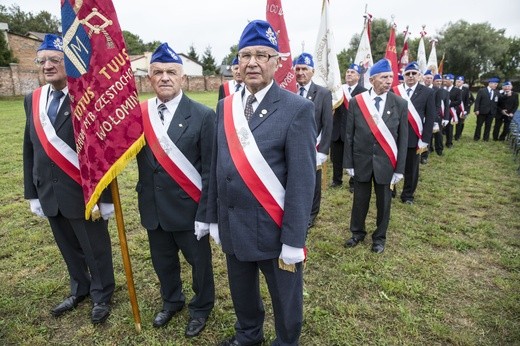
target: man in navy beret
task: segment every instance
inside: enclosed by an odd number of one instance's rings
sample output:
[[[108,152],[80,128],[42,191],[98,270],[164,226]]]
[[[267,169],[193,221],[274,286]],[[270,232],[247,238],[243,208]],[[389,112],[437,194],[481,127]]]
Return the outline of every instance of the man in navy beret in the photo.
[[[474,106],[474,112],[477,117],[477,121],[473,139],[476,141],[480,140],[482,131],[482,127],[484,124],[483,140],[488,142],[493,119],[495,117],[497,110],[497,106],[499,94],[496,90],[499,82],[499,78],[493,77],[488,80],[488,86],[480,89],[477,93]]]
[[[216,131],[210,180],[208,204],[208,220],[210,224],[210,233],[216,242],[221,244],[226,257],[230,290],[236,317],[235,335],[219,344],[224,346],[261,345],[264,338],[263,327],[265,312],[259,284],[261,270],[267,283],[274,313],[275,335],[272,345],[298,345],[303,323],[303,261],[305,257],[304,248],[316,177],[316,127],[314,117],[314,104],[307,99],[279,87],[274,80],[274,75],[280,61],[276,32],[268,22],[261,20],[253,20],[246,26],[239,41],[238,50],[239,70],[246,86],[243,91],[219,101],[217,108]]]
[[[206,221],[206,206],[214,129],[215,114],[213,110],[187,97],[181,90],[186,78],[181,57],[166,43],[162,43],[152,55],[149,70],[149,79],[156,96],[141,104],[146,145],[137,156],[139,179],[136,187],[141,223],[147,230],[153,267],[159,279],[162,302],[162,308],[157,314],[152,325],[157,328],[165,325],[185,306],[185,296],[182,289],[181,270],[179,251],[191,266],[193,295],[188,304],[189,320],[184,333],[188,337],[196,337],[205,327],[207,319],[214,305],[215,298],[211,251],[209,240],[209,225]]]

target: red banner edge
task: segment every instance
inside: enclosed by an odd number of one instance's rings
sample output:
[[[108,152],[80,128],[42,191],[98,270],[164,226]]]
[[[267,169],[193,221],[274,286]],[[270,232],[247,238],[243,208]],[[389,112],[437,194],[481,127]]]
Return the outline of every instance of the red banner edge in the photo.
[[[115,178],[121,173],[128,164],[137,154],[145,145],[144,133],[142,133],[138,139],[126,150],[110,168],[103,176],[97,184],[95,188],[86,205],[85,214],[85,219],[87,220],[90,218],[92,209],[99,199],[102,193],[112,181]]]

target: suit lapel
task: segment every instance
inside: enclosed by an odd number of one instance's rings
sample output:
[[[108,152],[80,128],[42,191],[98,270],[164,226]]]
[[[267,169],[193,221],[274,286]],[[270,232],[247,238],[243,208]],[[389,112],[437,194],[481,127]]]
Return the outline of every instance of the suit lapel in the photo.
[[[314,83],[312,82],[311,82],[308,93],[307,94],[307,99],[308,99],[314,102],[315,96],[316,98],[317,89]]]
[[[395,102],[394,96],[392,93],[388,92],[385,104],[385,108],[384,108],[382,116],[382,120],[385,122],[391,117],[394,112]]]
[[[276,111],[278,106],[280,89],[276,83],[273,83],[270,89],[266,94],[262,101],[257,108],[252,118],[249,123],[250,130],[252,131],[265,121],[270,115]]]
[[[67,95],[64,100],[59,110],[55,121],[53,125],[56,131],[56,132],[65,124],[67,119],[70,115],[70,99],[68,95]]]
[[[186,130],[188,126],[188,120],[191,116],[190,108],[189,105],[189,101],[186,95],[183,95],[174,115],[169,127],[167,131],[168,135],[174,143],[178,143],[177,142],[181,136]]]

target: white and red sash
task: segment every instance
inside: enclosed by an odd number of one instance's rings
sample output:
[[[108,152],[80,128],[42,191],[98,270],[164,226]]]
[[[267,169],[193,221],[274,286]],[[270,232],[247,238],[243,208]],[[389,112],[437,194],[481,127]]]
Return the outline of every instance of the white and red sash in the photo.
[[[417,111],[410,98],[407,94],[402,84],[393,87],[393,91],[398,95],[407,100],[408,104],[408,119],[409,123],[417,137],[422,140],[423,125],[420,116]]]
[[[224,94],[226,97],[233,93],[230,89],[230,82],[228,81],[223,84]]]
[[[242,102],[242,98],[240,93],[235,93],[233,97],[229,97],[224,100],[224,128],[229,150],[234,164],[238,172],[248,188],[274,221],[281,229],[284,211],[285,190],[273,171],[263,156],[259,149],[245,117]]]
[[[145,138],[153,153],[156,159],[176,183],[197,203],[200,201],[202,185],[202,180],[201,175],[170,138],[167,133],[167,129],[161,124],[156,105],[157,103],[156,98],[152,98],[140,104],[143,116],[143,125]]]
[[[458,123],[458,119],[457,112],[455,107],[450,107],[451,123],[452,124],[456,124]]]
[[[444,120],[445,112],[445,105],[444,100],[441,100],[441,112],[440,116],[441,120]]]
[[[396,168],[398,151],[396,142],[390,131],[386,125],[382,120],[377,123],[373,120],[372,114],[377,114],[378,112],[370,97],[369,90],[355,96],[361,111],[372,133],[388,157],[394,169]]]
[[[78,157],[76,151],[58,136],[47,114],[46,109],[47,96],[49,93],[50,85],[46,85],[35,90],[32,96],[32,105],[33,121],[36,132],[44,150],[51,160],[55,162],[68,176],[81,185],[81,180]]]
[[[343,95],[344,93],[343,103],[348,110],[349,103],[352,97],[351,93],[349,93],[348,89],[348,85],[343,84],[342,86],[343,88]]]

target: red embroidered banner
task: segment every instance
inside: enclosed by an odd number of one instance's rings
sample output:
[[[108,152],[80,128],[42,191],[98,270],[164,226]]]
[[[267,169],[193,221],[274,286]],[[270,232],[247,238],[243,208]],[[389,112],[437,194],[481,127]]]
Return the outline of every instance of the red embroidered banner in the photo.
[[[296,79],[292,67],[292,61],[291,52],[288,35],[285,23],[281,0],[267,0],[266,11],[266,19],[273,27],[277,35],[280,59],[280,65],[275,74],[275,79],[279,86],[289,91],[296,92]]]
[[[133,74],[122,34],[112,0],[61,0],[62,27],[64,39],[65,65],[68,77],[68,84],[71,101],[73,122],[82,184],[86,206],[85,218],[88,218],[101,193],[143,146],[144,140],[141,111]]]

